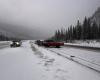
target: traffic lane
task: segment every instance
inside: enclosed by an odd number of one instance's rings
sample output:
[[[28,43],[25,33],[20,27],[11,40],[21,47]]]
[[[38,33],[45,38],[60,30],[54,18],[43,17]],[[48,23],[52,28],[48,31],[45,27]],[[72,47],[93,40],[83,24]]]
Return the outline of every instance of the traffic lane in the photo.
[[[63,47],[59,49],[57,48],[50,48],[52,49],[48,48],[51,50],[53,50],[53,51],[58,53],[64,56],[68,56],[66,57],[71,58],[72,55],[74,60],[86,65],[93,68],[94,69],[99,70],[100,72],[100,52],[98,52],[87,50],[79,49],[73,48],[69,47],[71,48],[67,47]]]
[[[53,50],[52,49],[56,50],[55,49],[62,49],[60,48],[46,48],[40,47],[41,50],[39,51],[43,51],[41,52],[45,55],[52,56],[52,59],[54,56],[55,62],[57,61],[61,66],[61,68],[67,69],[65,70],[69,73],[66,73],[72,78],[74,78],[70,80],[81,80],[79,79],[84,80],[94,80],[97,78],[95,76],[93,77],[93,75],[94,75],[98,75],[99,77],[98,73],[99,75],[99,73],[93,70],[91,70],[91,69],[79,64],[78,64],[75,62],[71,60],[70,60],[67,58],[63,56],[59,55],[56,53],[49,50],[49,49]],[[94,74],[92,75],[90,75],[92,72]],[[58,64],[57,66],[55,66],[57,69]],[[90,77],[88,76],[92,76],[92,78]],[[56,51],[60,52],[58,50]],[[89,74],[86,74],[88,73],[89,71]],[[100,76],[99,78],[98,80],[100,79]],[[68,78],[64,79],[66,80]]]

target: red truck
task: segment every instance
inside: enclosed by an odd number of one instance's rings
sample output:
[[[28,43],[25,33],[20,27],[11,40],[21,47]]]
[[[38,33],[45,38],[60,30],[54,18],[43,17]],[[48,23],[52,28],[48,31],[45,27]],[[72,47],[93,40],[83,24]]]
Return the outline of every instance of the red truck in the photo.
[[[44,42],[43,40],[43,45],[46,47],[55,47],[59,48],[59,47],[64,45],[64,43],[62,42],[58,42],[51,40],[45,40]]]

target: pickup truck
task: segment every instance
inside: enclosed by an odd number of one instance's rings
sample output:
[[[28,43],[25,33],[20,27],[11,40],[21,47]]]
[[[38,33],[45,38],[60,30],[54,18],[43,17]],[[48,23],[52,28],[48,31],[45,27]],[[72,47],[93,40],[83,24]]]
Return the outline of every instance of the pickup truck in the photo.
[[[64,43],[62,42],[58,42],[51,40],[47,40],[43,41],[43,46],[48,47],[55,47],[59,48],[59,47],[64,45]]]

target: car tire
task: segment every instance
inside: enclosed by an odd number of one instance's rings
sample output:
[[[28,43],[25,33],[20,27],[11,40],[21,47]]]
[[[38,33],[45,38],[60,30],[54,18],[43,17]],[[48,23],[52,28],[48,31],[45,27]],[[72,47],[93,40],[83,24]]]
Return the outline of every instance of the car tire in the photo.
[[[60,48],[60,46],[56,46],[56,48]]]

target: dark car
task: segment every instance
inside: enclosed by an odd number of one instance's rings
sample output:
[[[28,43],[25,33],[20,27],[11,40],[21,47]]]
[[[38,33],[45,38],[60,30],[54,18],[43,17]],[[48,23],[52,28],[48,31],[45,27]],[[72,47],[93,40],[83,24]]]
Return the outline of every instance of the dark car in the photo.
[[[20,47],[21,45],[21,41],[12,41],[12,44],[11,42],[10,47]]]
[[[43,44],[43,41],[41,40],[37,40],[35,43],[40,46],[44,45]]]

